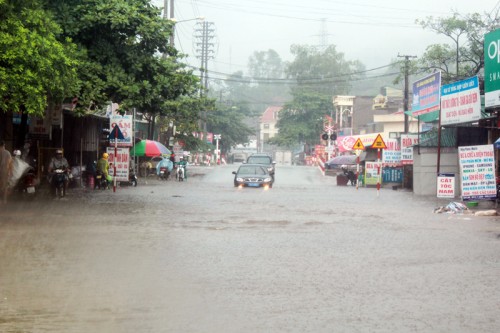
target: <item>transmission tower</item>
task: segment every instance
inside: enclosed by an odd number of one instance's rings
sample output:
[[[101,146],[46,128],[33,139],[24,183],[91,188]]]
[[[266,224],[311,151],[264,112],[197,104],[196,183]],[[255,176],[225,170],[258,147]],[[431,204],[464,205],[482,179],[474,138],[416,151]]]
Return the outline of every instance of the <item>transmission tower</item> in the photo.
[[[319,37],[320,37],[319,45],[318,45],[320,50],[323,51],[328,47],[328,33],[327,29],[326,18],[322,18],[321,21],[321,25]]]
[[[208,88],[208,60],[214,58],[214,46],[215,30],[213,22],[200,22],[196,24],[194,35],[195,41],[195,53],[197,58],[201,60],[200,75],[200,79],[206,92]]]

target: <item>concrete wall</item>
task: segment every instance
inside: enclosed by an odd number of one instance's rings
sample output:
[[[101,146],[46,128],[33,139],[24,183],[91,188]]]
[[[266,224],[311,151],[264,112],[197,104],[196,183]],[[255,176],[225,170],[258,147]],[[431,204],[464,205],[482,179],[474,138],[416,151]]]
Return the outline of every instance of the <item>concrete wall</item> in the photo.
[[[437,148],[420,148],[420,155],[418,152],[418,148],[415,147],[413,157],[414,161],[413,170],[413,192],[417,195],[428,195],[437,196]],[[460,187],[460,178],[458,156],[456,148],[442,148],[440,158],[440,173],[451,173],[455,174],[455,197],[458,198],[461,196]]]

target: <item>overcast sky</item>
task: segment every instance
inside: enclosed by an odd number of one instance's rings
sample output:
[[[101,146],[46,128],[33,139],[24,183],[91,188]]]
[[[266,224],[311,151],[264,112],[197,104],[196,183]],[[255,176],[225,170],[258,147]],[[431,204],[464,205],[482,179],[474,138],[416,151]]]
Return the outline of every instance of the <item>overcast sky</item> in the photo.
[[[216,49],[215,58],[208,63],[209,70],[229,74],[239,70],[246,72],[248,59],[254,51],[264,51],[271,49],[276,50],[283,60],[292,60],[289,47],[294,44],[321,45],[325,42],[336,45],[339,52],[343,52],[348,60],[359,60],[369,69],[388,65],[398,54],[420,56],[430,44],[449,41],[414,24],[416,19],[423,19],[429,16],[440,17],[449,17],[453,10],[463,14],[476,12],[480,13],[496,11],[500,5],[500,0],[420,0],[416,1],[400,0],[348,0],[342,1],[320,0],[175,0],[174,15],[177,21],[188,20],[203,16],[207,22],[213,22],[216,30]],[[195,56],[192,37],[196,21],[177,22],[175,43],[177,48],[189,55],[188,62],[200,67],[200,62]],[[163,7],[164,0],[152,0],[155,5]]]

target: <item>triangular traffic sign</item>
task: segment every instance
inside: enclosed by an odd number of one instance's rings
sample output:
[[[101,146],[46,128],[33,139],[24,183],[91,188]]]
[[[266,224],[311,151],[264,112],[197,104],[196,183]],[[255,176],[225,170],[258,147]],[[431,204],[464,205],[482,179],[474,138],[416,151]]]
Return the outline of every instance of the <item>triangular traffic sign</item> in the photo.
[[[118,125],[115,125],[110,133],[108,137],[109,140],[113,140],[116,138],[120,140],[124,140],[124,137]]]
[[[352,148],[354,150],[364,150],[365,148],[360,138],[358,138],[356,142],[354,144]]]
[[[372,144],[371,148],[384,149],[388,148],[387,147],[385,143],[380,134],[378,134],[376,138]]]

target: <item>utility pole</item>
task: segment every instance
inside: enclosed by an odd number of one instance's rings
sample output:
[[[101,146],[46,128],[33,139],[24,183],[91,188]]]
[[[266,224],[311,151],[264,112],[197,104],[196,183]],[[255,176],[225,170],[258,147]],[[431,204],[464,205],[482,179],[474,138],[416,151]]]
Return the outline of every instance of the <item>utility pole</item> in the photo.
[[[214,44],[212,41],[215,37],[215,31],[213,22],[201,22],[197,23],[194,36],[196,40],[195,44],[196,46],[195,50],[197,58],[201,59],[200,78],[203,85],[206,91],[208,88],[208,75],[207,71],[208,65],[208,60],[214,58]]]
[[[172,27],[172,32],[170,38],[170,45],[173,47],[175,43],[175,23]],[[170,20],[174,20],[175,16],[174,15],[174,0],[170,0]],[[165,0],[166,3],[167,0]]]
[[[196,46],[195,52],[197,58],[201,59],[200,76],[201,83],[203,84],[203,89],[200,90],[200,96],[204,96],[203,95],[208,89],[208,60],[214,58],[214,44],[212,41],[215,37],[215,31],[213,22],[200,22],[196,24],[194,36],[196,40],[195,44]],[[206,140],[206,135],[207,131],[206,124],[206,111],[203,111],[203,116],[201,120],[204,136],[203,140],[207,141]]]
[[[405,77],[404,98],[404,133],[408,133],[409,129],[409,117],[406,113],[409,109],[409,84],[408,79],[409,81],[409,66],[410,58],[415,58],[418,56],[402,55],[398,54],[398,57],[403,58],[405,58]]]

